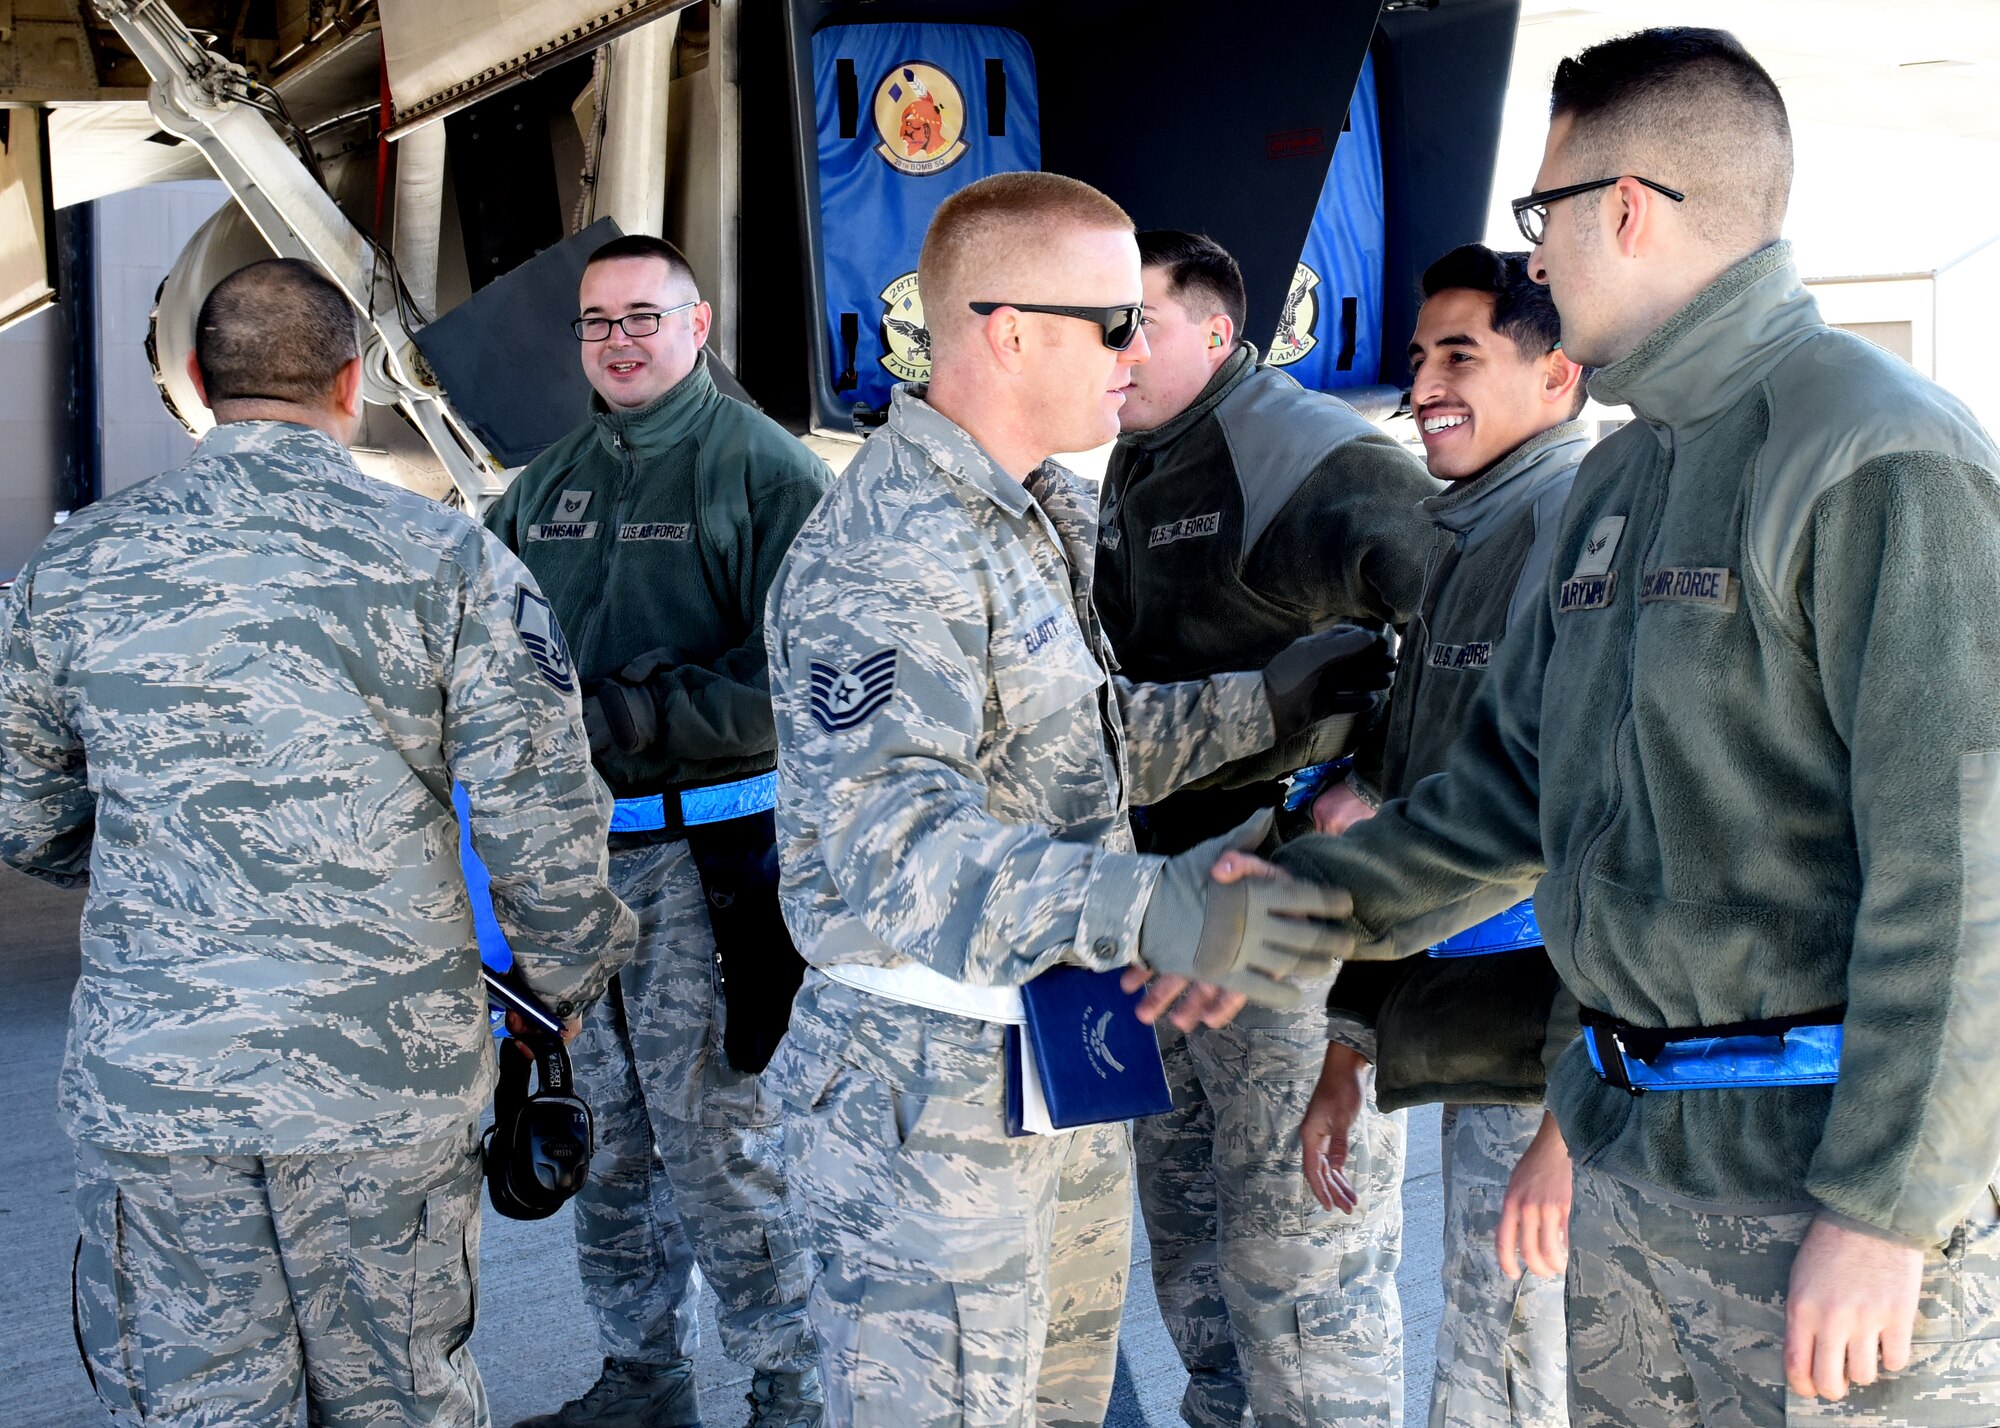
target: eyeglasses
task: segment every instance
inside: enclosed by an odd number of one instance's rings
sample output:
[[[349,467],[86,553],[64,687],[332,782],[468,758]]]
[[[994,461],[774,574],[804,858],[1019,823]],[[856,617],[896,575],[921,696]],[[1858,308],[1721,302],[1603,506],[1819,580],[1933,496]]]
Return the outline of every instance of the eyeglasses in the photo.
[[[1137,303],[1104,307],[1093,307],[1006,302],[970,302],[969,307],[977,315],[988,315],[1002,307],[1009,307],[1024,312],[1066,316],[1094,323],[1102,328],[1104,346],[1111,350],[1121,352],[1128,349],[1136,339],[1140,331],[1144,303]]]
[[[695,308],[700,304],[698,299],[661,311],[646,311],[630,313],[618,318],[586,316],[574,319],[569,326],[578,341],[594,343],[608,340],[614,327],[632,339],[655,335],[666,317]]]
[[[1511,201],[1511,207],[1519,231],[1531,245],[1541,245],[1546,231],[1547,209],[1552,203],[1587,192],[1612,186],[1628,177],[1676,202],[1685,201],[1685,194],[1652,180],[1634,175],[1617,175],[1607,178],[1540,191]]]

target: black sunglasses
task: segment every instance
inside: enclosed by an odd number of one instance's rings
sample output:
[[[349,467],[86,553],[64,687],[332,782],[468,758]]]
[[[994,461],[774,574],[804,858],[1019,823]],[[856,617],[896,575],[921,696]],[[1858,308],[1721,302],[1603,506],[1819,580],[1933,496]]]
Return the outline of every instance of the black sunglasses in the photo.
[[[1137,303],[1104,307],[1069,306],[1011,302],[970,302],[969,307],[977,315],[988,315],[1002,307],[1010,307],[1023,312],[1059,315],[1091,322],[1101,326],[1104,345],[1110,350],[1123,352],[1131,346],[1140,331],[1144,303]]]
[[[1523,237],[1532,245],[1541,245],[1546,231],[1547,210],[1549,205],[1563,199],[1614,185],[1628,177],[1676,202],[1685,201],[1685,194],[1648,178],[1633,175],[1616,175],[1611,177],[1535,192],[1510,202],[1517,226]]]

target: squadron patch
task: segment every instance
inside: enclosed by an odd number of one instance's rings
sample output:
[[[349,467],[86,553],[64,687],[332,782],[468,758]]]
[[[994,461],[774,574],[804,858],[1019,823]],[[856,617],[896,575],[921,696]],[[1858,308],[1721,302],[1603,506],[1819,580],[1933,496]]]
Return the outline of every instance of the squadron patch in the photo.
[[[550,604],[534,591],[523,585],[517,586],[514,621],[523,643],[536,667],[553,687],[564,693],[574,692],[575,686],[571,656]]]
[[[1642,579],[1639,598],[1642,604],[1666,602],[1701,606],[1731,612],[1737,607],[1737,584],[1730,569],[1722,568],[1691,568],[1666,568],[1646,573]]]
[[[899,381],[927,382],[931,373],[930,334],[925,326],[921,298],[917,288],[917,274],[909,271],[892,282],[878,295],[884,306],[881,322],[881,338],[884,352],[877,362]]]
[[[897,651],[892,648],[878,652],[845,671],[818,660],[809,662],[810,691],[809,708],[814,721],[827,733],[838,733],[856,727],[884,706],[895,692]]]
[[[1427,663],[1431,669],[1483,670],[1489,666],[1492,650],[1492,641],[1478,641],[1459,644],[1432,645]]]
[[[1268,364],[1282,367],[1300,360],[1317,346],[1316,329],[1320,306],[1315,292],[1321,282],[1319,274],[1301,261],[1296,266],[1294,277],[1266,358]]]
[[[1182,540],[1217,535],[1219,528],[1220,512],[1218,511],[1152,527],[1149,537],[1149,547],[1155,548]]]
[[[878,84],[873,101],[873,119],[881,141],[875,151],[897,171],[921,177],[948,168],[968,151],[962,137],[966,115],[961,89],[943,69],[919,60],[893,66]]]

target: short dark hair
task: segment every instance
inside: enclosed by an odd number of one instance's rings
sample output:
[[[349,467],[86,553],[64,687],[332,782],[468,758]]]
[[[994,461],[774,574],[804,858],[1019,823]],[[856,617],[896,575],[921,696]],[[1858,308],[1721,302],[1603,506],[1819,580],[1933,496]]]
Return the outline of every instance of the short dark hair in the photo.
[[[665,262],[673,274],[699,290],[692,266],[679,248],[667,240],[651,235],[640,233],[619,236],[601,245],[589,255],[585,268],[603,261],[631,258],[655,258]]]
[[[1492,329],[1511,339],[1525,358],[1534,359],[1549,353],[1561,343],[1560,320],[1548,288],[1529,277],[1527,252],[1496,251],[1476,243],[1455,248],[1429,265],[1422,277],[1422,294],[1427,300],[1443,291],[1461,289],[1491,295],[1493,302]]]
[[[314,406],[327,401],[340,370],[359,355],[356,313],[345,295],[319,268],[300,259],[274,258],[253,263],[220,280],[204,300],[196,323],[195,356],[210,409],[230,401],[267,400]]]
[[[1496,251],[1475,242],[1457,247],[1430,264],[1423,274],[1421,287],[1425,300],[1447,290],[1465,290],[1489,295],[1493,301],[1492,330],[1510,339],[1524,358],[1533,361],[1555,350],[1561,342],[1560,319],[1549,288],[1529,276],[1528,253],[1519,251]],[[1573,414],[1581,411],[1588,395],[1579,380]]]
[[[1165,268],[1172,293],[1197,320],[1219,312],[1228,316],[1240,337],[1247,315],[1247,295],[1240,267],[1231,254],[1207,235],[1169,229],[1153,229],[1136,234],[1143,268]]]
[[[1741,246],[1744,239],[1774,238],[1781,226],[1792,180],[1793,148],[1788,113],[1778,86],[1761,64],[1726,30],[1690,27],[1658,27],[1607,40],[1560,61],[1551,84],[1551,119],[1569,117],[1577,149],[1612,166],[1647,163],[1660,171],[1644,174],[1687,193],[1689,225],[1710,241]]]

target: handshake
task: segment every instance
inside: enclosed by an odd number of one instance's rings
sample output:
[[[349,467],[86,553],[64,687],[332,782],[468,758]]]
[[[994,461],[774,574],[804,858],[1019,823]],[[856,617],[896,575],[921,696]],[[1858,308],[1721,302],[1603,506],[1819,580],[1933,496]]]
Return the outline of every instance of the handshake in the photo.
[[[1329,982],[1354,944],[1351,897],[1342,891],[1295,879],[1247,855],[1262,844],[1273,830],[1274,814],[1263,810],[1231,831],[1167,860],[1140,924],[1140,962],[1123,979],[1127,992],[1153,981],[1138,1011],[1148,1023],[1182,997],[1171,1019],[1185,1031],[1197,1023],[1222,1026],[1249,1002],[1279,1009],[1301,1005],[1312,982]]]

